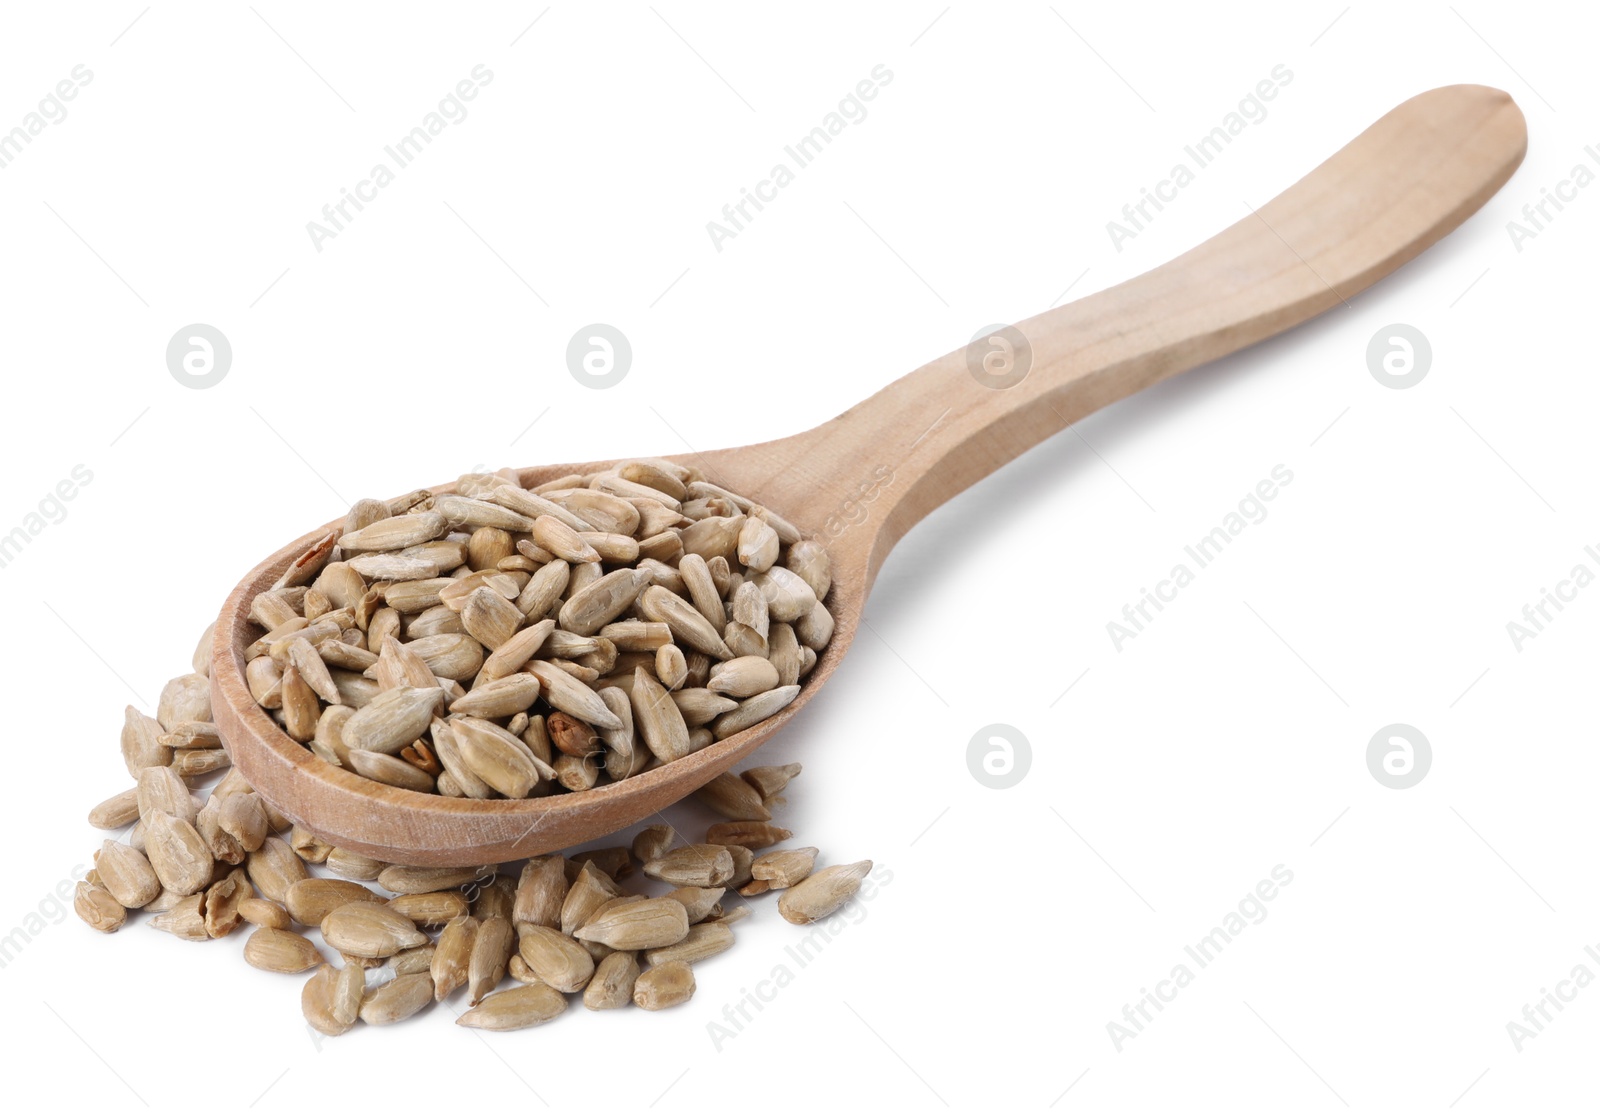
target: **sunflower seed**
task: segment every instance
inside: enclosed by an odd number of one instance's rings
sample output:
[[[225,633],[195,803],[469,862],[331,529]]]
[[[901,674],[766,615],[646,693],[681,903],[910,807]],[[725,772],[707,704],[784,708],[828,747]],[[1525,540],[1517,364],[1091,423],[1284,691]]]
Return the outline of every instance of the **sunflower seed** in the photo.
[[[359,883],[340,879],[306,878],[292,883],[286,891],[284,903],[294,921],[307,926],[320,926],[328,914],[341,907],[356,902],[383,903],[382,897]]]
[[[694,797],[717,813],[732,820],[765,821],[772,819],[770,811],[763,803],[762,796],[750,783],[730,772],[722,772],[695,792]]]
[[[721,623],[714,625],[688,602],[657,583],[645,589],[638,599],[640,609],[646,619],[667,624],[676,641],[720,660],[733,657],[719,634]]]
[[[641,970],[633,952],[621,951],[611,953],[598,962],[594,973],[583,992],[584,1006],[591,1010],[615,1009],[625,1006],[632,1000],[636,981]]]
[[[723,713],[711,725],[716,739],[721,740],[751,727],[771,717],[791,703],[799,692],[799,685],[777,687],[741,702],[736,709]]]
[[[124,925],[126,920],[126,911],[104,887],[85,881],[79,881],[76,885],[74,895],[74,910],[82,920],[92,928],[104,933],[114,933]]]
[[[333,873],[346,879],[361,881],[376,881],[382,872],[388,865],[380,861],[343,849],[335,847],[329,853],[324,865]]]
[[[123,907],[131,909],[143,907],[159,894],[163,885],[149,861],[141,852],[115,841],[106,840],[94,860],[101,884]]]
[[[292,974],[305,971],[322,963],[322,959],[314,944],[306,938],[290,931],[262,927],[255,929],[245,943],[244,959],[252,966],[265,971]]]
[[[453,919],[468,914],[468,902],[462,894],[454,890],[407,895],[398,895],[387,902],[390,907],[420,926],[430,928],[442,927]]]
[[[501,991],[487,997],[457,1018],[457,1024],[465,1027],[499,1031],[523,1029],[549,1021],[563,1012],[568,1004],[565,997],[555,989],[542,983],[534,983]]]
[[[458,714],[486,718],[508,717],[529,709],[538,698],[541,686],[537,678],[529,674],[515,673],[510,676],[479,683],[465,695],[450,704],[449,711]]]
[[[873,866],[871,860],[863,860],[856,863],[823,868],[786,890],[779,900],[779,912],[786,920],[798,925],[805,925],[830,916],[853,898],[859,890],[863,879]]]
[[[517,948],[517,932],[510,920],[500,917],[492,917],[480,922],[473,943],[468,965],[468,1002],[475,1005],[496,988],[505,976],[507,963]]]
[[[133,787],[116,794],[95,806],[89,813],[87,822],[94,827],[108,830],[122,827],[135,821],[139,816],[137,787]]]
[[[650,949],[645,952],[645,960],[654,967],[675,961],[696,963],[730,949],[734,942],[733,932],[726,923],[715,923],[693,925],[681,941],[671,945]]]
[[[347,764],[352,771],[376,782],[416,792],[427,793],[433,792],[436,787],[435,779],[404,759],[395,756],[372,751],[356,750],[349,752]]]
[[[532,972],[544,983],[561,992],[582,991],[594,973],[595,962],[588,952],[573,939],[547,927],[525,923],[518,926],[520,941],[518,947],[519,954]]]
[[[455,918],[444,927],[439,937],[430,966],[436,1001],[442,1001],[458,988],[466,985],[470,972],[470,963],[479,926],[478,920],[469,915]]]
[[[290,929],[293,920],[283,906],[270,900],[252,897],[243,897],[238,901],[237,910],[243,920],[253,925],[281,929]]]
[[[408,1018],[425,1008],[433,999],[432,977],[427,972],[400,976],[381,986],[364,994],[359,1012],[360,1019],[372,1025],[386,1025]]]
[[[689,964],[681,960],[670,960],[660,965],[652,967],[641,973],[636,980],[633,997],[635,1004],[646,1010],[655,1011],[682,1004],[692,997],[696,989],[695,979]]]
[[[213,877],[214,860],[206,843],[191,823],[155,810],[144,818],[146,851],[150,863],[162,886],[178,895],[189,896],[203,890]]]
[[[792,837],[792,831],[761,821],[732,821],[714,824],[707,829],[706,844],[717,845],[741,845],[754,851],[770,846]]]
[[[125,709],[125,721],[121,737],[122,755],[130,775],[137,778],[142,770],[149,767],[166,767],[170,762],[172,749],[161,744],[159,739],[165,731],[158,721],[141,713],[130,705]]]
[[[402,950],[425,944],[428,940],[409,919],[381,902],[357,901],[338,907],[326,914],[320,924],[321,933],[328,944],[343,953],[366,958],[387,958]]]
[[[664,947],[682,941],[689,931],[686,907],[675,899],[664,897],[632,901],[608,911],[603,909],[576,931],[575,936],[581,941],[594,941],[619,950],[634,950]]]
[[[544,698],[553,708],[600,728],[617,730],[622,724],[608,709],[601,698],[591,689],[579,682],[553,663],[533,660],[527,664],[527,670],[539,680],[544,690]]]
[[[422,735],[429,725],[444,696],[441,689],[402,687],[383,691],[367,705],[357,710],[345,723],[341,733],[342,744],[350,751],[365,751],[393,755]]]
[[[354,1016],[347,1019],[341,1017],[343,1007],[355,981],[345,975],[350,972],[361,973],[359,968],[337,969],[325,963],[313,973],[302,989],[301,1006],[304,1019],[315,1030],[329,1036],[338,1036],[352,1028],[356,1020]],[[363,978],[362,988],[355,991],[355,1003],[358,1011],[364,983]]]
[[[793,763],[780,766],[766,766],[747,769],[739,776],[754,788],[763,799],[769,799],[782,792],[790,782],[802,772],[801,763]]]
[[[733,858],[727,848],[712,843],[677,848],[645,863],[641,869],[647,876],[677,886],[715,887],[724,885],[732,877],[734,868]]]
[[[399,550],[430,541],[445,533],[447,526],[445,516],[435,511],[422,511],[412,514],[403,514],[380,520],[358,530],[342,534],[338,540],[339,549],[351,553]]]
[[[250,880],[258,891],[266,898],[281,904],[286,900],[287,893],[291,885],[309,877],[304,863],[281,838],[273,836],[265,839],[260,848],[249,854],[246,864]]]
[[[178,899],[171,908],[160,913],[150,919],[150,927],[173,935],[183,940],[194,942],[210,940],[210,936],[206,928],[203,910],[204,894],[196,893]]]
[[[765,853],[754,860],[752,866],[752,879],[769,883],[771,889],[780,889],[796,885],[812,872],[819,851],[814,846],[796,849],[787,849]]]

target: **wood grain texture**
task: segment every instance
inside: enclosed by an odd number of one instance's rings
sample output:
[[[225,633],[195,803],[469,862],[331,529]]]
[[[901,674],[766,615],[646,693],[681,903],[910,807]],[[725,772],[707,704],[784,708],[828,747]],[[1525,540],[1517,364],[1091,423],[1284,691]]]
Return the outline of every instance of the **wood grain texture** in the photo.
[[[1022,381],[1004,390],[983,386],[969,371],[964,347],[923,366],[827,423],[788,439],[676,458],[701,468],[712,481],[770,506],[829,547],[835,579],[827,604],[837,620],[833,639],[795,701],[775,718],[662,768],[593,791],[520,801],[455,799],[385,787],[330,766],[290,740],[251,699],[243,675],[249,602],[327,527],[311,532],[259,564],[230,595],[219,618],[212,668],[214,714],[235,764],[266,800],[328,842],[384,861],[421,865],[495,864],[595,839],[649,817],[746,757],[799,713],[821,690],[854,639],[865,599],[887,553],[910,528],[937,506],[1082,417],[1143,388],[1284,331],[1345,302],[1453,230],[1506,183],[1527,147],[1524,118],[1508,94],[1484,86],[1460,85],[1430,91],[1401,104],[1289,189],[1203,244],[1140,277],[1018,323],[1032,353]],[[524,483],[610,466],[613,461],[525,469]],[[856,498],[881,465],[895,476],[869,503]],[[856,518],[842,533],[827,525]]]

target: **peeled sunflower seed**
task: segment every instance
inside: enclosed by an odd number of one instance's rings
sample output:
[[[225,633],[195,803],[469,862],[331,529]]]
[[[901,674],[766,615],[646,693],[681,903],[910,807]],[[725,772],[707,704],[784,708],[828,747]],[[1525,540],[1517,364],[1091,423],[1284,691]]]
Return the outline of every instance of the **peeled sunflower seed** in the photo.
[[[104,829],[113,829],[122,827],[131,823],[139,818],[137,787],[132,787],[109,798],[97,805],[89,812],[88,821],[93,827]]]
[[[819,850],[813,846],[804,848],[779,850],[765,853],[753,861],[751,872],[754,880],[769,883],[769,889],[780,889],[796,885],[812,872]]]
[[[768,799],[782,792],[790,782],[801,773],[802,767],[798,762],[785,765],[756,767],[745,770],[739,776],[756,790],[763,799]]]
[[[457,1024],[465,1027],[501,1031],[523,1029],[549,1021],[563,1012],[567,1005],[566,998],[554,988],[540,983],[506,989],[487,996],[457,1018]]]
[[[475,867],[456,868],[450,867],[415,867],[403,865],[390,865],[380,873],[377,880],[379,885],[395,894],[419,894],[465,886],[493,874],[493,868]]]
[[[197,942],[211,939],[206,928],[203,909],[204,894],[196,893],[179,899],[172,907],[151,918],[149,922],[150,927],[173,935],[183,940]]]
[[[449,711],[461,715],[489,718],[508,717],[531,707],[540,694],[540,681],[530,674],[519,673],[480,683],[450,704]]]
[[[340,879],[306,878],[293,883],[286,889],[285,906],[294,921],[307,926],[319,926],[330,912],[354,902],[380,903],[384,901],[381,896],[359,883]]]
[[[625,1006],[632,1001],[636,981],[641,970],[633,952],[625,951],[612,953],[601,959],[583,993],[583,1004],[590,1010],[616,1009]]]
[[[335,846],[330,852],[324,864],[333,873],[346,879],[362,881],[376,881],[383,870],[390,865]]]
[[[263,927],[255,930],[247,940],[244,951],[245,960],[254,967],[267,971],[292,974],[304,971],[322,964],[322,958],[312,942],[298,933]]]
[[[209,847],[191,823],[156,810],[145,819],[146,856],[163,887],[179,895],[194,895],[211,882],[214,863]]]
[[[689,845],[669,851],[659,857],[644,864],[642,870],[649,877],[678,886],[716,887],[724,885],[732,878],[734,871],[733,857],[727,848],[714,843]]]
[[[252,897],[242,897],[237,905],[237,911],[243,920],[253,925],[288,930],[292,924],[292,919],[284,907],[270,900]]]
[[[337,908],[328,913],[319,925],[326,943],[344,953],[363,958],[386,958],[400,951],[427,943],[428,939],[408,918],[380,903],[356,901]]]
[[[444,696],[441,689],[403,687],[382,692],[364,707],[357,710],[346,722],[341,733],[342,742],[351,751],[360,750],[393,755],[422,735],[429,725]]]
[[[240,905],[252,891],[246,874],[242,868],[237,868],[227,876],[212,883],[205,892],[202,907],[204,921],[208,936],[214,939],[229,935],[243,920],[239,910]]]
[[[95,868],[102,884],[123,907],[132,909],[145,906],[159,894],[163,885],[146,856],[127,845],[107,839],[95,859]]]
[[[751,727],[774,715],[792,702],[799,692],[799,685],[777,687],[743,701],[736,709],[724,713],[713,722],[712,727],[716,739],[720,740]]]
[[[445,532],[447,524],[444,516],[434,511],[424,511],[414,514],[399,515],[378,521],[358,530],[342,534],[338,540],[339,549],[349,553],[392,551],[430,541]]]
[[[670,960],[660,965],[652,967],[640,974],[636,980],[633,997],[635,1004],[646,1010],[655,1011],[682,1004],[692,997],[696,988],[695,980],[689,964],[681,960]]]
[[[430,972],[435,948],[433,943],[402,951],[389,958],[385,966],[397,975],[406,975],[421,972]]]
[[[862,881],[872,867],[872,860],[863,860],[856,863],[823,868],[785,891],[779,901],[779,913],[792,924],[805,925],[829,916],[846,904],[859,890]]]
[[[562,907],[568,891],[562,856],[545,856],[530,859],[523,869],[516,889],[513,918],[518,923],[536,924],[554,928],[560,925]]]
[[[544,688],[544,699],[554,708],[596,727],[613,729],[621,727],[621,723],[609,710],[595,691],[579,682],[554,664],[535,660],[527,664],[527,670],[536,677]]]
[[[731,659],[713,666],[706,687],[712,692],[738,699],[750,698],[777,687],[779,679],[777,670],[766,657],[746,656]]]
[[[170,760],[171,749],[159,743],[164,730],[158,721],[141,713],[130,705],[125,709],[125,721],[121,737],[122,754],[130,775],[137,778],[143,768],[156,766],[165,767]]]
[[[364,980],[361,968],[351,967],[340,969],[324,964],[315,971],[303,988],[301,1000],[302,1012],[308,1024],[321,1033],[331,1036],[343,1034],[353,1027],[357,1019],[364,988]]]
[[[621,950],[637,950],[663,947],[681,942],[690,930],[686,907],[672,897],[642,899],[601,912],[576,931],[575,936],[581,941],[593,941]]]
[[[456,721],[449,731],[461,766],[477,780],[508,798],[526,798],[538,783],[541,774],[535,759],[513,736],[487,721],[464,718]]]
[[[523,960],[540,980],[561,992],[574,992],[584,989],[594,971],[594,960],[579,943],[548,927],[524,924],[518,927],[520,939],[518,950]]]
[[[366,750],[353,750],[349,753],[347,763],[352,771],[374,781],[406,789],[424,793],[432,792],[435,788],[435,779],[409,762],[395,756]]]
[[[715,626],[683,598],[659,585],[653,585],[643,591],[639,599],[639,606],[646,619],[667,624],[676,641],[720,660],[734,657],[720,636],[720,624]]]
[[[468,997],[471,1004],[476,1005],[492,992],[504,978],[509,960],[518,949],[518,931],[511,921],[502,917],[491,917],[479,923],[474,935],[468,963]]]
[[[398,895],[389,901],[388,905],[418,925],[425,927],[440,927],[457,917],[468,914],[468,901],[459,891],[449,890],[407,895]]]
[[[562,901],[558,927],[561,933],[569,936],[588,921],[601,906],[620,895],[620,890],[610,876],[592,863],[584,863],[579,868]]]
[[[126,910],[105,888],[86,881],[79,881],[76,885],[74,895],[74,908],[79,917],[92,928],[105,933],[114,933],[124,925],[126,920]]]
[[[673,944],[647,950],[644,955],[647,962],[654,967],[673,961],[697,963],[732,948],[734,937],[731,928],[725,923],[715,922],[692,926],[682,940]]]
[[[694,798],[723,816],[736,821],[766,821],[771,819],[771,812],[763,802],[763,798],[759,791],[747,781],[731,772],[723,772],[695,792]]]
[[[433,988],[431,976],[425,972],[399,976],[378,988],[366,991],[359,1012],[360,1019],[372,1025],[390,1024],[412,1016],[427,1006],[433,999]]]
[[[438,939],[430,965],[436,1001],[442,1001],[458,988],[466,985],[470,974],[470,963],[479,926],[477,919],[469,915],[455,918],[444,927]]]

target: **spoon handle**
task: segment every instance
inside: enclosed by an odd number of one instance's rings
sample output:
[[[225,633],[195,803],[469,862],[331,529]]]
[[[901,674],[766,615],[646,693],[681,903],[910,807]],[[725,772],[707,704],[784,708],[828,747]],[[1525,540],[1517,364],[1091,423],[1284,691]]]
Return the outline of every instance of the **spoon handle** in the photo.
[[[1507,93],[1483,86],[1457,85],[1428,91],[1401,104],[1287,190],[1201,245],[1139,277],[1018,323],[908,374],[844,414],[806,433],[763,447],[785,472],[772,506],[804,506],[826,540],[835,535],[842,558],[862,561],[868,586],[894,542],[934,508],[1081,417],[1169,377],[1248,346],[1343,304],[1457,227],[1505,183],[1523,158],[1527,137],[1522,114]]]

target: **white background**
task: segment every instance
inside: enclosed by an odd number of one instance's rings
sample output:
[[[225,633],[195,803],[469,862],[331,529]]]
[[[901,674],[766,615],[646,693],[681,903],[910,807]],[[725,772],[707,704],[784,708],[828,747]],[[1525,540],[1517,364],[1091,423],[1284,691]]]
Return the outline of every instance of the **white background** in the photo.
[[[376,1095],[429,1111],[485,1095],[524,1107],[1024,1109],[1165,1111],[1204,1101],[1250,1111],[1571,1109],[1591,1095],[1600,990],[1586,990],[1518,1053],[1506,1027],[1600,943],[1592,699],[1600,589],[1589,589],[1519,652],[1505,626],[1600,542],[1592,503],[1594,244],[1600,189],[1587,189],[1519,253],[1505,226],[1600,142],[1592,90],[1593,14],[1489,5],[805,5],[305,5],[38,5],[3,16],[0,129],[13,127],[79,63],[94,79],[0,175],[7,406],[0,534],[81,463],[94,479],[1,575],[11,696],[2,932],[25,931],[0,973],[9,1090],[97,1104],[282,1108]],[[357,497],[390,495],[471,469],[753,442],[815,425],[994,321],[1015,320],[1138,274],[1235,222],[1411,94],[1458,81],[1506,88],[1529,118],[1528,161],[1476,218],[1345,310],[1086,420],[932,516],[887,561],[856,647],[831,686],[762,757],[806,762],[782,819],[833,862],[872,856],[894,879],[737,1037],[716,1048],[706,1026],[773,970],[798,934],[759,901],[734,950],[700,967],[697,998],[669,1014],[572,1012],[536,1032],[478,1036],[438,1007],[402,1026],[314,1042],[299,1016],[300,981],[247,968],[236,937],[193,946],[133,923],[102,939],[52,901],[100,841],[82,815],[127,782],[116,744],[125,702],[149,708],[244,569]],[[1269,512],[1120,653],[1104,627],[1280,463],[1295,475]],[[1280,63],[1295,75],[1260,121],[1120,253],[1104,227]],[[718,253],[704,227],[881,62],[894,81],[780,198]],[[494,78],[454,125],[319,254],[305,229],[480,62]],[[1280,863],[1294,874],[1266,912],[1120,1053],[1106,1028]],[[595,392],[565,370],[567,339],[594,320],[625,330],[636,360],[620,386]],[[195,321],[221,328],[235,352],[226,380],[202,392],[177,384],[163,362],[169,337]],[[1425,331],[1435,364],[1416,388],[1387,390],[1366,369],[1368,339],[1393,322]],[[1032,769],[1015,789],[987,790],[967,770],[968,739],[998,721],[1032,740]],[[1399,721],[1431,740],[1433,768],[1412,790],[1386,789],[1367,771],[1367,740]]]

